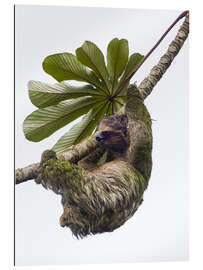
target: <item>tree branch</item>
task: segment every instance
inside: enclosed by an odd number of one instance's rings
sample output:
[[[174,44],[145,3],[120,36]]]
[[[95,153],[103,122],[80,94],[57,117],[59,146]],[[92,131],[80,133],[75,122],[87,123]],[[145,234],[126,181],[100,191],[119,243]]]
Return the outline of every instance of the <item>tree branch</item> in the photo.
[[[94,151],[96,159],[98,155],[102,155],[103,151],[102,147],[99,145],[95,138],[97,134],[96,133],[91,136],[90,136],[79,144],[69,147],[66,152],[62,153],[57,156],[60,160],[66,160],[74,164],[77,164],[77,162],[90,153]],[[29,180],[36,179],[38,176],[40,172],[40,163],[35,163],[23,168],[16,169],[15,173],[16,175],[16,184],[19,184],[25,182]]]
[[[114,96],[118,96],[119,94],[122,90],[129,82],[130,80],[134,75],[137,71],[143,64],[152,53],[158,46],[165,37],[178,21],[184,17],[188,14],[189,14],[189,11],[187,10],[183,12],[178,16],[178,17],[169,27],[164,33],[154,46],[151,49],[144,57],[142,61],[140,63],[133,71],[122,83],[118,89],[116,91],[114,95]]]
[[[175,38],[171,43],[168,48],[167,52],[161,57],[158,64],[152,68],[149,75],[141,82],[138,88],[141,95],[144,100],[152,91],[154,87],[162,77],[163,75],[171,64],[176,55],[178,54],[188,36],[189,32],[189,13],[187,13],[186,17],[184,22],[180,28]]]
[[[39,173],[40,165],[40,163],[36,163],[32,164],[26,167],[17,169],[15,173],[16,177],[16,184],[19,184],[27,181],[32,179],[36,179]]]

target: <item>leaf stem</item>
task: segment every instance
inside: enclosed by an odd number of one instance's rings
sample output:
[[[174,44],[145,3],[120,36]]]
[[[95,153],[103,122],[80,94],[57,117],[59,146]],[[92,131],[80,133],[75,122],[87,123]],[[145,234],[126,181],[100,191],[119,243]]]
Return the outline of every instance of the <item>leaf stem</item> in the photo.
[[[177,22],[184,17],[189,13],[189,10],[185,10],[187,11],[182,12],[177,18],[169,27],[164,33],[161,37],[157,42],[145,56],[138,66],[134,69],[134,70],[123,82],[120,86],[115,93],[113,97],[116,97],[127,84],[134,75],[136,72],[142,65],[146,60],[158,46],[171,29],[172,29]]]

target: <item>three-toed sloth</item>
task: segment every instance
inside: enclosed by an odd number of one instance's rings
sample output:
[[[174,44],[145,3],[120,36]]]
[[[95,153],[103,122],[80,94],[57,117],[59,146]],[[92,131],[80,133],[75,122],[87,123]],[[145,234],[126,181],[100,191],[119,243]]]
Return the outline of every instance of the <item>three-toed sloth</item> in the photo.
[[[96,140],[102,145],[102,149],[107,150],[105,161],[99,165],[94,155],[94,151],[78,162],[78,164],[72,164],[65,160],[56,159],[55,161],[42,163],[43,165],[42,179],[46,179],[46,185],[58,194],[62,195],[62,203],[64,211],[60,219],[60,225],[63,227],[69,227],[76,237],[83,237],[89,234],[93,234],[105,232],[110,232],[121,226],[127,220],[133,215],[142,201],[142,195],[146,187],[146,182],[141,173],[128,163],[127,155],[129,144],[128,127],[128,119],[126,115],[115,115],[103,119],[99,125],[98,131],[96,134]]]

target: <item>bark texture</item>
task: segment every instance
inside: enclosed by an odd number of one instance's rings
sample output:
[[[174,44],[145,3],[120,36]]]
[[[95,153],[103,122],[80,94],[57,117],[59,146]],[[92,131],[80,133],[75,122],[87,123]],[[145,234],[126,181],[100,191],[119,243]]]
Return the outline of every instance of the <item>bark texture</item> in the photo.
[[[27,181],[32,179],[36,179],[37,178],[40,171],[40,165],[39,163],[35,163],[33,164],[32,164],[26,167],[17,169],[15,173],[15,176],[16,184],[19,184]]]

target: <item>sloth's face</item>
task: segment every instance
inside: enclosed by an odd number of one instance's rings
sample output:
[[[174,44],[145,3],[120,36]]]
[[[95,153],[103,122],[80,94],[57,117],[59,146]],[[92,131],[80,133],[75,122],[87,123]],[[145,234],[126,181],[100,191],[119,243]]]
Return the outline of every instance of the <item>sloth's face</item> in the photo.
[[[99,127],[99,132],[96,137],[96,140],[104,146],[105,148],[110,149],[116,152],[122,153],[126,150],[127,146],[126,138],[123,135],[121,130],[112,130],[112,127],[109,127],[104,124],[101,123]]]

